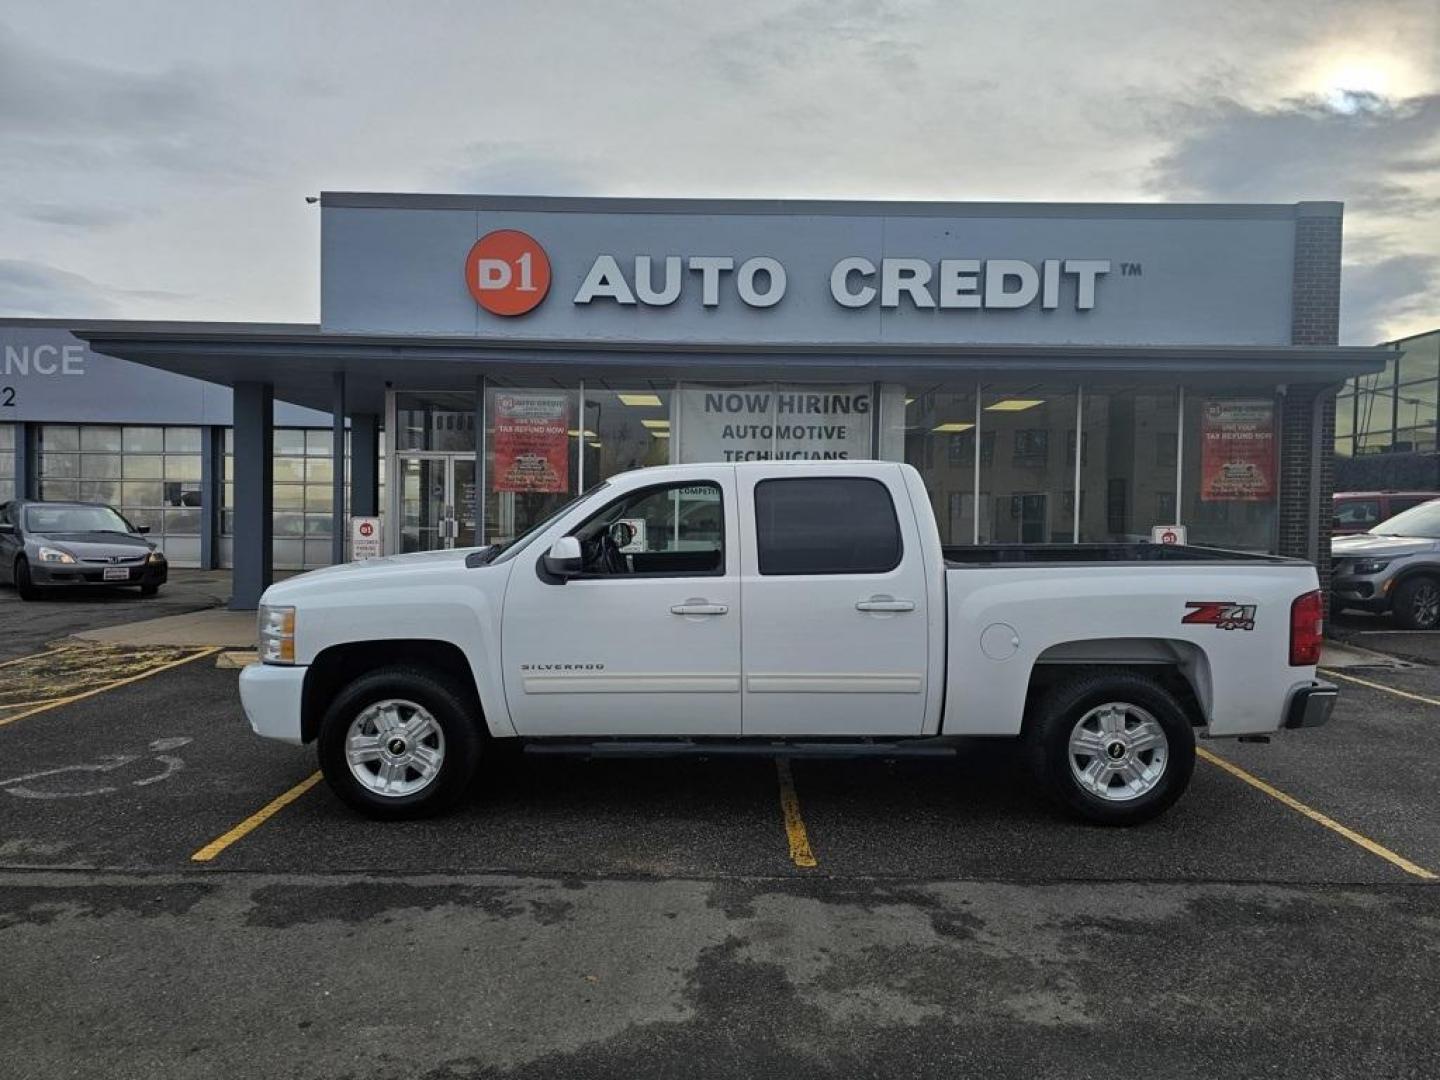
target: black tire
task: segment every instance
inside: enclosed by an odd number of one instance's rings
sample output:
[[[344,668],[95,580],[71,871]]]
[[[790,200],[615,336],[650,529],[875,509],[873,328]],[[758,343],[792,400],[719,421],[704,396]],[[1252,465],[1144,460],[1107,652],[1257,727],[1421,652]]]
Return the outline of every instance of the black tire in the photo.
[[[478,765],[481,750],[480,709],[475,693],[440,673],[413,666],[395,666],[364,674],[340,690],[321,720],[318,739],[319,764],[330,787],[346,803],[367,816],[385,821],[427,817],[449,808],[465,793]],[[353,775],[345,755],[345,744],[352,722],[370,705],[389,699],[399,699],[417,704],[429,712],[442,730],[444,751],[438,775],[424,788],[407,795],[383,795],[369,789]]]
[[[143,597],[153,597],[158,593],[160,586],[157,584],[145,584],[140,587],[140,595]]]
[[[1189,716],[1174,695],[1156,680],[1133,672],[1107,672],[1091,669],[1050,687],[1036,704],[1028,723],[1026,752],[1033,777],[1044,795],[1068,814],[1091,823],[1118,826],[1134,825],[1153,819],[1169,808],[1187,789],[1195,764],[1195,740]],[[1106,799],[1084,787],[1072,771],[1070,749],[1071,732],[1091,710],[1113,703],[1139,707],[1157,721],[1166,739],[1167,758],[1157,780],[1149,790],[1122,801]],[[1153,763],[1154,751],[1143,751],[1150,756],[1149,763]]]
[[[1421,575],[1407,578],[1394,590],[1392,601],[1392,611],[1395,622],[1404,629],[1417,630],[1432,630],[1440,626],[1440,580],[1429,576]]]
[[[13,575],[17,592],[22,601],[34,601],[40,599],[40,590],[32,581],[27,559],[21,557],[16,560]]]

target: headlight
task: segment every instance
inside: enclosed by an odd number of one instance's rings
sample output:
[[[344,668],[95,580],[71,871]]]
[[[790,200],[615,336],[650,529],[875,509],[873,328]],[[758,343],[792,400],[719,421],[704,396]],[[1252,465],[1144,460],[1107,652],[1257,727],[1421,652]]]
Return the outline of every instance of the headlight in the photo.
[[[1390,565],[1389,561],[1363,560],[1353,563],[1350,572],[1356,575],[1369,575],[1378,573],[1383,571]]]
[[[148,562],[153,564],[164,563],[165,561],[165,556],[160,550],[153,550],[149,553]]]
[[[262,663],[293,665],[295,657],[295,637],[296,611],[293,606],[281,606],[261,605],[258,612],[259,654]]]
[[[69,553],[55,548],[42,546],[38,553],[40,561],[47,563],[72,564],[76,563],[76,559]]]

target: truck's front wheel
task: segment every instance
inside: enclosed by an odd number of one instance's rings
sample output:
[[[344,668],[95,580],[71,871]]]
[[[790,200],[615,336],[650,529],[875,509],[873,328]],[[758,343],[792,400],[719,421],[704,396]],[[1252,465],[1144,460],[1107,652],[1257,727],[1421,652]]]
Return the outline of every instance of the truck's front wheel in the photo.
[[[450,806],[464,793],[477,765],[480,741],[474,721],[477,711],[472,695],[439,674],[413,667],[390,667],[362,675],[340,691],[319,725],[318,749],[321,768],[329,785],[349,805],[374,818],[401,819],[427,816]]]
[[[1043,791],[1068,813],[1093,823],[1128,826],[1152,819],[1170,807],[1187,788],[1196,758],[1193,730],[1183,707],[1161,683],[1135,673],[1091,673],[1071,678],[1050,688],[1037,705],[1028,734],[1030,766]]]

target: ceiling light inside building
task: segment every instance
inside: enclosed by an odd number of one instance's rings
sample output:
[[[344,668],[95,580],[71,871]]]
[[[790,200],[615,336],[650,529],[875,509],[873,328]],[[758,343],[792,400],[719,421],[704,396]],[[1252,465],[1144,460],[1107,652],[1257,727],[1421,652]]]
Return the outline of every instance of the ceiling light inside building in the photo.
[[[651,435],[657,438],[669,438],[671,433],[667,430],[651,430]]]
[[[641,421],[643,426],[652,430],[652,432],[656,430],[668,430],[671,422],[667,419],[646,418]]]
[[[961,433],[973,428],[974,424],[970,422],[947,422],[936,426],[931,431],[935,433],[945,433],[950,434]]]
[[[617,393],[618,397],[622,403],[628,406],[643,407],[662,407],[662,401],[658,395],[651,393]]]
[[[582,432],[577,429],[571,429],[566,433],[571,437],[583,437],[587,439],[592,439],[596,437],[596,433],[594,431],[587,429]]]
[[[1044,403],[1044,399],[1004,399],[987,406],[985,411],[999,411],[1016,412],[1029,409]]]

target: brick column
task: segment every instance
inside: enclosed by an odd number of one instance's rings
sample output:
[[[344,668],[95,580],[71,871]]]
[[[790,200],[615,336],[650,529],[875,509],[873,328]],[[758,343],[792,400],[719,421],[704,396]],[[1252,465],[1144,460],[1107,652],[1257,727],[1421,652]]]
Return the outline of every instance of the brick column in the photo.
[[[1336,384],[1310,384],[1288,385],[1281,412],[1279,433],[1280,471],[1280,498],[1277,542],[1279,553],[1309,559],[1316,563],[1322,587],[1328,593],[1332,507]],[[1335,345],[1338,339],[1343,204],[1331,202],[1303,202],[1296,205],[1291,341],[1296,345]]]

